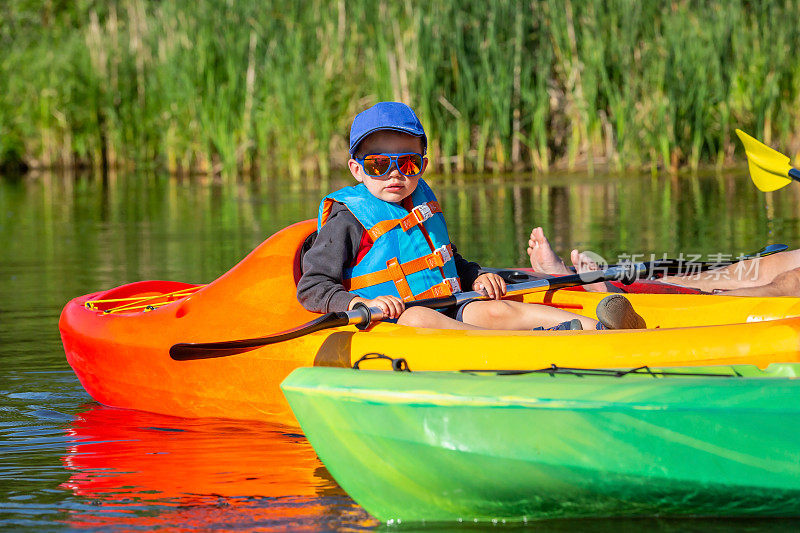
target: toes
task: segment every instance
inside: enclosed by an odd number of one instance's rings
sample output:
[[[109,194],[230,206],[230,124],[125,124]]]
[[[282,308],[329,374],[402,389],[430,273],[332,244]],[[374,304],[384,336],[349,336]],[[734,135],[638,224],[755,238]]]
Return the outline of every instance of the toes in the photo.
[[[571,251],[570,257],[573,264],[579,272],[592,271],[601,269],[600,264],[595,259],[590,252],[580,252],[576,249]]]
[[[604,269],[608,267],[608,263],[604,258],[593,252],[590,251],[580,252],[580,260],[585,266],[587,268],[594,270],[600,270]]]

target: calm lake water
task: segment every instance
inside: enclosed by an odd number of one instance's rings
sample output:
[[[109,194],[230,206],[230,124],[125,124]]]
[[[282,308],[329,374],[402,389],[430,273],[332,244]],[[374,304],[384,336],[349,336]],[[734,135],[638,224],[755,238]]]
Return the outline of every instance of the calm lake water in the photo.
[[[0,181],[0,530],[209,530],[371,530],[380,526],[333,482],[302,435],[261,423],[209,419],[191,420],[102,407],[85,393],[66,362],[56,325],[62,307],[72,297],[138,280],[163,279],[202,283],[216,279],[274,231],[299,220],[315,217],[319,199],[328,191],[350,182],[344,177],[293,183],[283,180],[224,185],[145,174],[120,175],[105,181],[92,176],[69,177],[42,174]],[[440,197],[454,239],[463,255],[488,266],[524,266],[527,235],[533,225],[542,225],[561,254],[573,247],[590,248],[610,259],[626,252],[676,256],[680,252],[733,256],[757,250],[769,243],[800,244],[800,187],[794,186],[767,195],[756,190],[742,169],[702,177],[557,175],[542,179],[528,175],[455,177],[444,176],[428,179]],[[648,520],[551,521],[534,527],[543,531],[680,530],[798,530],[793,521]]]

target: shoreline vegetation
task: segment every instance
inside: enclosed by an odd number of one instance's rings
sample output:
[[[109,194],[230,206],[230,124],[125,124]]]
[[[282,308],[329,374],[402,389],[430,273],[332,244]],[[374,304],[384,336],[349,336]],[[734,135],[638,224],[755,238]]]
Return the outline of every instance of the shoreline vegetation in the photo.
[[[793,155],[800,151],[800,35],[791,23],[800,17],[798,0],[733,1],[539,0],[530,1],[436,0],[428,3],[357,0],[314,0],[303,2],[115,0],[107,3],[9,0],[0,9],[0,170],[10,171],[31,168],[158,168],[174,174],[326,176],[345,166],[350,122],[355,113],[380,100],[400,100],[413,106],[428,130],[433,169],[442,173],[574,170],[677,169],[742,162],[733,129],[739,127]]]

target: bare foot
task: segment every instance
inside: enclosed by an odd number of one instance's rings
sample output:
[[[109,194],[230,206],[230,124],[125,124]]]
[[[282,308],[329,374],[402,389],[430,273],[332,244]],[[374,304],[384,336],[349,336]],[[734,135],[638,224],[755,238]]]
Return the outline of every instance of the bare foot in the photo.
[[[608,268],[608,263],[602,257],[595,253],[589,251],[583,252],[578,252],[578,250],[572,250],[570,256],[577,273],[587,272],[601,270]]]
[[[541,227],[537,227],[532,230],[529,238],[527,252],[529,256],[532,268],[536,271],[545,273],[551,275],[568,275],[572,273],[566,266],[562,260],[556,255],[545,236]]]
[[[592,252],[578,252],[578,250],[572,250],[570,256],[577,273],[583,273],[601,270],[608,268],[608,263],[600,256]],[[617,288],[612,285],[604,282],[593,283],[595,284],[584,285],[584,289],[591,292],[617,292]]]

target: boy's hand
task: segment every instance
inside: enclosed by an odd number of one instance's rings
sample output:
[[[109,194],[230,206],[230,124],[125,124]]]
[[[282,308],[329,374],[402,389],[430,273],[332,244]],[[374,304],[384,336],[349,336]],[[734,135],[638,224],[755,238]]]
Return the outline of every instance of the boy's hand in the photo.
[[[402,314],[405,308],[404,301],[397,297],[389,295],[385,295],[370,299],[365,299],[360,297],[356,297],[350,302],[349,309],[353,309],[353,306],[360,301],[369,307],[377,307],[382,310],[386,318],[396,319]]]
[[[485,273],[478,276],[472,287],[474,291],[482,291],[493,299],[499,299],[506,294],[506,284],[502,277],[494,273]]]

